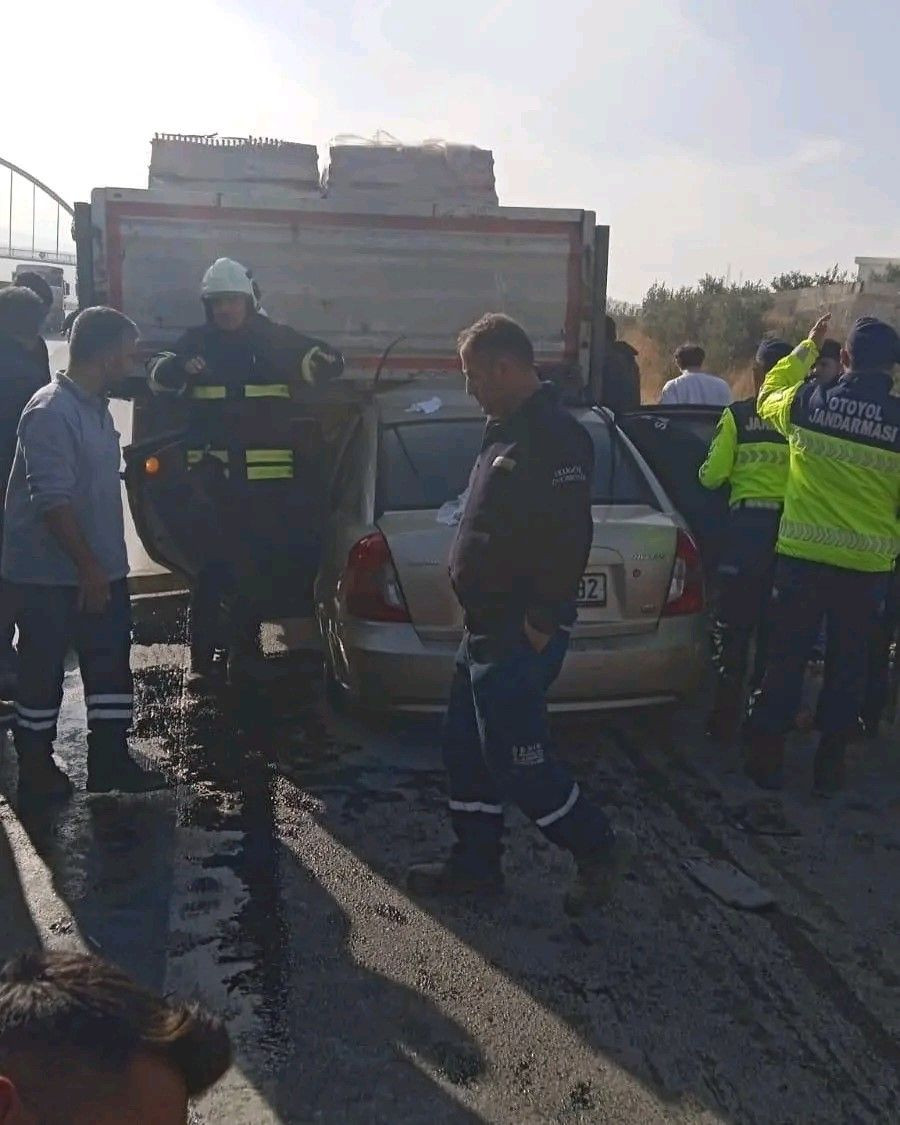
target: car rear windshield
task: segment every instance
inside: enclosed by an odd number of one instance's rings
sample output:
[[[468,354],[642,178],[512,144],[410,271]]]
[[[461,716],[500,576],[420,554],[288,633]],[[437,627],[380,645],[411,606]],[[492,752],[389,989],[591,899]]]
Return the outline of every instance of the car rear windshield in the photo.
[[[479,419],[456,420],[404,423],[382,427],[379,460],[378,505],[380,511],[428,510],[437,508],[460,495],[466,488],[471,469],[480,449],[485,424]],[[594,443],[595,463],[592,497],[593,503],[641,504],[656,505],[654,496],[643,474],[626,448],[613,438],[605,422],[599,418],[587,426]]]

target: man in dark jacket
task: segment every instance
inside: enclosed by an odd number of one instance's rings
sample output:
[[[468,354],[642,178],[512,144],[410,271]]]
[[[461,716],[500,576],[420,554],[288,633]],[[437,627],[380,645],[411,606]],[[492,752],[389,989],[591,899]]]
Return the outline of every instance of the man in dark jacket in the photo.
[[[552,387],[541,383],[535,370],[532,344],[522,328],[505,315],[488,314],[460,336],[460,355],[468,389],[489,416],[481,452],[471,473],[467,500],[450,558],[450,580],[464,612],[465,628],[447,713],[444,748],[449,780],[451,818],[457,842],[448,861],[412,867],[409,887],[416,893],[491,893],[502,886],[501,860],[504,798],[515,802],[552,842],[573,852],[579,875],[565,902],[573,915],[607,900],[619,871],[624,853],[604,814],[583,795],[565,767],[555,757],[549,734],[545,694],[561,670],[576,612],[577,591],[592,542],[591,490],[594,466],[593,444],[587,432],[560,406]]]
[[[11,287],[0,291],[0,502],[4,499],[16,449],[18,424],[22,411],[34,393],[49,380],[46,365],[46,349],[39,334],[45,315],[45,305],[29,287]],[[0,697],[11,698],[15,691],[15,652],[13,645],[15,611],[8,589],[0,591]],[[0,536],[2,536],[2,506],[0,506]]]
[[[605,319],[606,327],[606,351],[603,364],[602,379],[602,403],[618,414],[639,409],[641,404],[641,383],[640,370],[637,361],[638,351],[628,343],[617,339],[617,328],[613,318],[607,314]]]
[[[29,290],[39,298],[43,306],[45,322],[53,306],[53,294],[49,284],[40,274],[33,272],[22,272],[15,280],[15,286]],[[51,377],[48,348],[46,342],[42,336],[38,335],[33,347],[34,357],[46,374],[44,382],[49,382]]]
[[[260,313],[258,290],[245,267],[230,259],[218,259],[206,272],[200,289],[207,322],[186,332],[171,351],[152,358],[147,370],[152,391],[189,399],[189,467],[202,493],[212,498],[217,512],[217,526],[207,538],[207,560],[191,593],[191,682],[203,685],[212,671],[223,602],[227,604],[227,637],[230,678],[267,678],[259,646],[259,594],[273,583],[294,580],[311,585],[317,568],[323,487],[314,458],[303,446],[286,405],[292,400],[315,399],[321,386],[344,370],[340,352]]]

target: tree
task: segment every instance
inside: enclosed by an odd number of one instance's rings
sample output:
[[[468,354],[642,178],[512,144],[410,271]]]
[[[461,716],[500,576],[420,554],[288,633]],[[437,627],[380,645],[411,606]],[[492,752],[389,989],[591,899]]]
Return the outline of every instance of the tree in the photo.
[[[837,284],[847,284],[850,280],[849,271],[841,270],[836,262],[832,267],[816,274],[811,274],[795,271],[786,272],[772,279],[771,288],[777,292],[789,291],[826,285]]]

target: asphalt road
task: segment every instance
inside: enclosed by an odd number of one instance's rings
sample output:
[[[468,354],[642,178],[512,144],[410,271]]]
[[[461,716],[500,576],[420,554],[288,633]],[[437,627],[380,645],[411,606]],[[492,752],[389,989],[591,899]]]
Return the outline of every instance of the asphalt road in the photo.
[[[402,879],[409,860],[438,854],[448,841],[436,730],[420,723],[366,725],[333,717],[323,705],[314,659],[283,656],[285,681],[264,698],[192,700],[182,690],[185,649],[165,626],[143,623],[135,653],[139,699],[135,745],[177,782],[173,792],[144,798],[87,797],[82,791],[59,816],[22,822],[7,801],[0,802],[0,955],[35,944],[96,948],[154,986],[199,997],[228,1018],[237,1044],[238,1064],[197,1110],[197,1122],[455,1123],[460,1122],[886,1122],[899,1120],[900,757],[896,730],[858,751],[849,794],[827,804],[809,797],[810,749],[801,741],[792,749],[790,786],[782,798],[763,797],[741,779],[735,756],[715,753],[699,738],[697,711],[632,713],[559,721],[556,734],[579,775],[639,840],[642,856],[616,902],[601,918],[575,925],[562,914],[561,899],[572,865],[517,816],[509,816],[508,895],[493,904],[416,903],[407,898]],[[728,906],[692,881],[682,865],[694,856],[731,860],[775,896],[774,908],[754,914]],[[82,713],[75,670],[68,673],[59,754],[80,787],[84,783]],[[14,768],[10,747],[0,748],[0,791],[14,799]]]

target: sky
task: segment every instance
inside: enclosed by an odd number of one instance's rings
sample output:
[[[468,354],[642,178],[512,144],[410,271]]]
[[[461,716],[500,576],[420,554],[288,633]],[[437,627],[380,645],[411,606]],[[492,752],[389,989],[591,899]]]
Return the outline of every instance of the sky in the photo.
[[[0,155],[29,170],[70,201],[87,198],[93,186],[145,186],[151,136],[157,131],[269,136],[318,143],[323,154],[334,134],[372,135],[380,128],[411,144],[431,137],[492,148],[502,204],[586,208],[611,227],[610,295],[636,301],[654,280],[687,285],[705,273],[766,280],[785,270],[851,266],[856,256],[900,256],[900,124],[896,80],[896,0],[754,0],[552,0],[463,0],[437,5],[415,0],[161,0],[139,8],[101,0],[45,0],[5,12],[4,86],[8,94],[0,127]],[[18,110],[11,91],[23,93]]]

